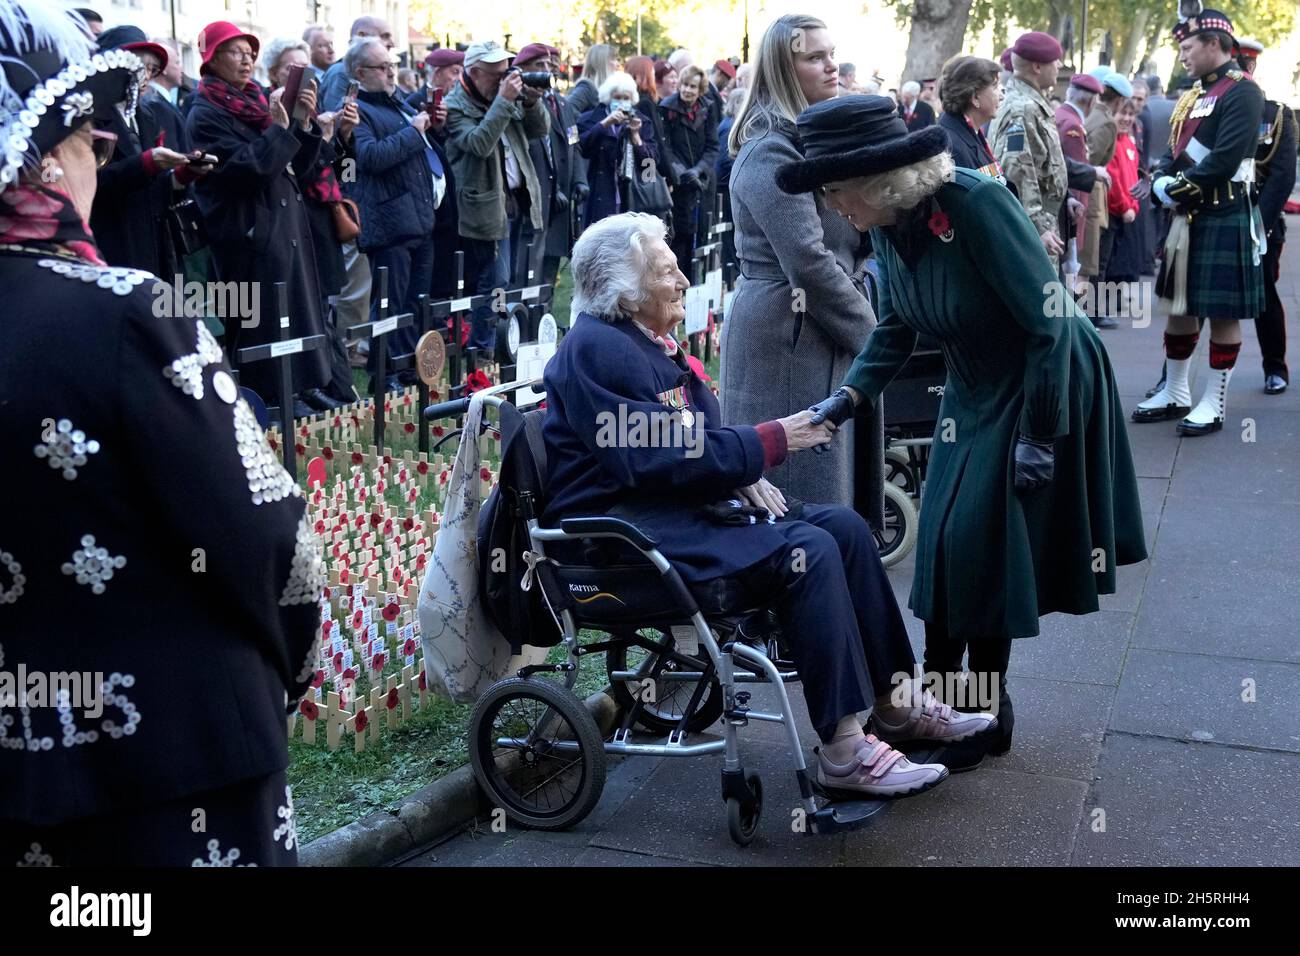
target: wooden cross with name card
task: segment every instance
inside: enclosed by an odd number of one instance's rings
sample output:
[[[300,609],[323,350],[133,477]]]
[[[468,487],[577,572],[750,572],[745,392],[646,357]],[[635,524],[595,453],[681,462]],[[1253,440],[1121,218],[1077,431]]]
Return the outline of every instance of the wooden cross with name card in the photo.
[[[292,355],[312,351],[326,347],[326,336],[322,334],[293,338],[289,337],[291,320],[288,312],[286,283],[277,281],[274,285],[276,308],[279,319],[279,341],[238,349],[235,363],[241,368],[256,362],[274,360],[278,362],[279,392],[280,405],[278,410],[284,468],[297,480],[293,403]]]

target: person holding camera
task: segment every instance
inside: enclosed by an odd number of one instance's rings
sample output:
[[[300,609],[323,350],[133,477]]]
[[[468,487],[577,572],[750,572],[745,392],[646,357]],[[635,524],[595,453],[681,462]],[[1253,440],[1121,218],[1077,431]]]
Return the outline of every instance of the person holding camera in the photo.
[[[600,87],[598,105],[580,116],[578,120],[579,138],[582,154],[588,161],[588,181],[590,189],[584,221],[589,226],[608,216],[629,210],[632,177],[646,174],[660,158],[651,120],[633,106],[639,96],[635,81],[629,74],[620,71],[611,74]]]
[[[396,85],[396,68],[387,46],[374,36],[357,39],[345,55],[346,72],[361,86],[356,98],[361,120],[354,132],[357,174],[351,193],[360,208],[361,228],[358,246],[369,257],[372,276],[382,267],[389,269],[387,293],[391,314],[415,312],[417,296],[431,289],[436,212],[446,191],[445,167],[425,136],[436,119],[429,111],[416,111],[403,100]],[[410,327],[390,333],[382,338],[391,355],[414,352],[417,329]],[[380,296],[371,292],[371,319],[379,319]],[[397,377],[401,384],[414,384],[415,372],[409,369]],[[374,373],[378,354],[373,342],[368,365]]]
[[[442,164],[446,181],[442,203],[438,206],[434,230],[434,249],[432,283],[429,294],[437,301],[455,296],[455,254],[461,247],[458,232],[457,190],[453,168],[446,151],[447,127],[445,98],[459,82],[463,71],[464,53],[453,49],[439,48],[430,52],[425,59],[428,77],[425,85],[406,97],[407,104],[417,110],[429,112],[431,120],[426,138]]]
[[[678,92],[660,103],[665,135],[672,153],[675,182],[673,193],[673,250],[683,274],[692,275],[692,258],[703,199],[714,195],[715,165],[719,149],[717,115],[704,88],[708,82],[702,69],[693,65],[681,71]]]
[[[578,147],[577,115],[571,109],[566,98],[556,92],[550,81],[559,67],[560,50],[546,44],[534,43],[521,48],[513,64],[524,72],[523,79],[526,85],[538,84],[542,93],[541,102],[548,115],[550,128],[546,136],[529,142],[530,155],[541,186],[544,227],[541,231],[534,230],[528,221],[523,224],[521,245],[532,244],[532,259],[523,266],[532,269],[538,281],[554,285],[557,278],[560,259],[568,255],[576,238],[573,221],[573,204],[585,202],[587,192],[586,167]],[[516,262],[522,262],[523,250],[516,250]]]
[[[447,98],[447,150],[457,182],[458,227],[466,257],[465,276],[475,294],[487,297],[473,312],[470,346],[491,351],[496,341],[490,296],[494,290],[511,286],[512,251],[518,244],[524,220],[530,222],[534,231],[543,229],[545,214],[541,186],[529,154],[529,142],[547,135],[549,121],[541,100],[541,90],[524,84],[521,70],[511,67],[512,54],[494,41],[480,41],[465,50],[464,75]]]

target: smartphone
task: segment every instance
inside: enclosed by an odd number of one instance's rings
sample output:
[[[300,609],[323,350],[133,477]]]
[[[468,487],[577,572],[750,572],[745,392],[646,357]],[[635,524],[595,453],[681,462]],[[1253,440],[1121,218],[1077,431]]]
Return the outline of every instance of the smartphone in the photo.
[[[440,88],[439,88],[432,91],[432,104],[436,107],[441,105],[444,97],[444,91]]]
[[[344,100],[345,105],[349,103],[355,103],[359,89],[359,85],[356,80],[352,80],[348,84],[345,95]]]
[[[302,121],[297,103],[302,88],[302,84],[305,72],[305,67],[301,65],[292,65],[288,70],[282,93],[281,103],[294,120]]]
[[[213,168],[218,162],[218,158],[211,154],[201,154],[188,157],[188,165],[194,166],[200,168]]]

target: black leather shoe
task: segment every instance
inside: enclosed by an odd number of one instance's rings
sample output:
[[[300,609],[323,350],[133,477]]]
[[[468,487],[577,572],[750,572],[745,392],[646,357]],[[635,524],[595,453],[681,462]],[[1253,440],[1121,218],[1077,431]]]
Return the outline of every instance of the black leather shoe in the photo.
[[[1099,330],[1106,330],[1118,328],[1119,324],[1114,318],[1107,316],[1101,316],[1092,320],[1094,327]]]
[[[1192,437],[1209,434],[1221,430],[1224,423],[1220,420],[1203,423],[1195,423],[1184,420],[1178,423],[1176,430],[1179,435]]]
[[[294,418],[307,418],[319,414],[318,410],[313,408],[301,399],[295,397],[293,401],[293,414]]]
[[[1148,408],[1136,407],[1132,413],[1131,420],[1136,423],[1148,423],[1164,421],[1183,416],[1190,412],[1190,406],[1181,406],[1171,404],[1163,406]]]
[[[333,410],[344,407],[344,403],[338,401],[330,397],[319,389],[307,389],[300,393],[299,398],[304,402],[315,409],[323,411]]]
[[[1161,379],[1157,384],[1150,388],[1145,393],[1144,398],[1150,398],[1156,394],[1164,388],[1166,383],[1166,379],[1163,375]]]
[[[1288,382],[1283,376],[1275,374],[1266,375],[1264,390],[1265,394],[1274,395],[1284,393],[1288,386]]]

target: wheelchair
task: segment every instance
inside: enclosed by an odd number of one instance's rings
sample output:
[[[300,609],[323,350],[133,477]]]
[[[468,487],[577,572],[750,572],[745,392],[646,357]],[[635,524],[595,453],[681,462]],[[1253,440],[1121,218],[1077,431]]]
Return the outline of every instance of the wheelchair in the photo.
[[[721,754],[720,791],[732,840],[744,847],[756,837],[764,804],[764,785],[757,773],[746,770],[740,734],[752,720],[780,724],[785,730],[805,833],[829,834],[863,826],[889,806],[888,799],[837,799],[819,789],[807,765],[786,686],[800,678],[786,651],[775,614],[766,605],[724,607],[735,595],[695,595],[653,539],[626,520],[608,515],[563,518],[558,528],[541,528],[538,519],[545,503],[528,490],[518,492],[517,511],[530,546],[524,587],[538,586],[559,628],[564,661],[532,665],[490,685],[475,704],[467,733],[472,769],[483,791],[516,825],[539,830],[564,830],[580,822],[597,806],[606,778],[606,755],[682,758]],[[603,653],[610,688],[622,718],[607,740],[574,689],[584,658]],[[540,428],[544,411],[524,413],[528,450],[540,475],[546,474]],[[594,554],[605,541],[616,544],[621,559],[604,554],[589,562],[562,561],[552,553],[561,548]],[[775,690],[776,710],[763,712],[750,706],[752,684],[768,684]],[[468,398],[426,408],[427,420],[464,413]],[[506,393],[530,383],[513,383],[488,390],[483,401],[499,409]],[[580,632],[597,632],[599,640],[580,641]],[[720,722],[721,734],[706,734]]]

